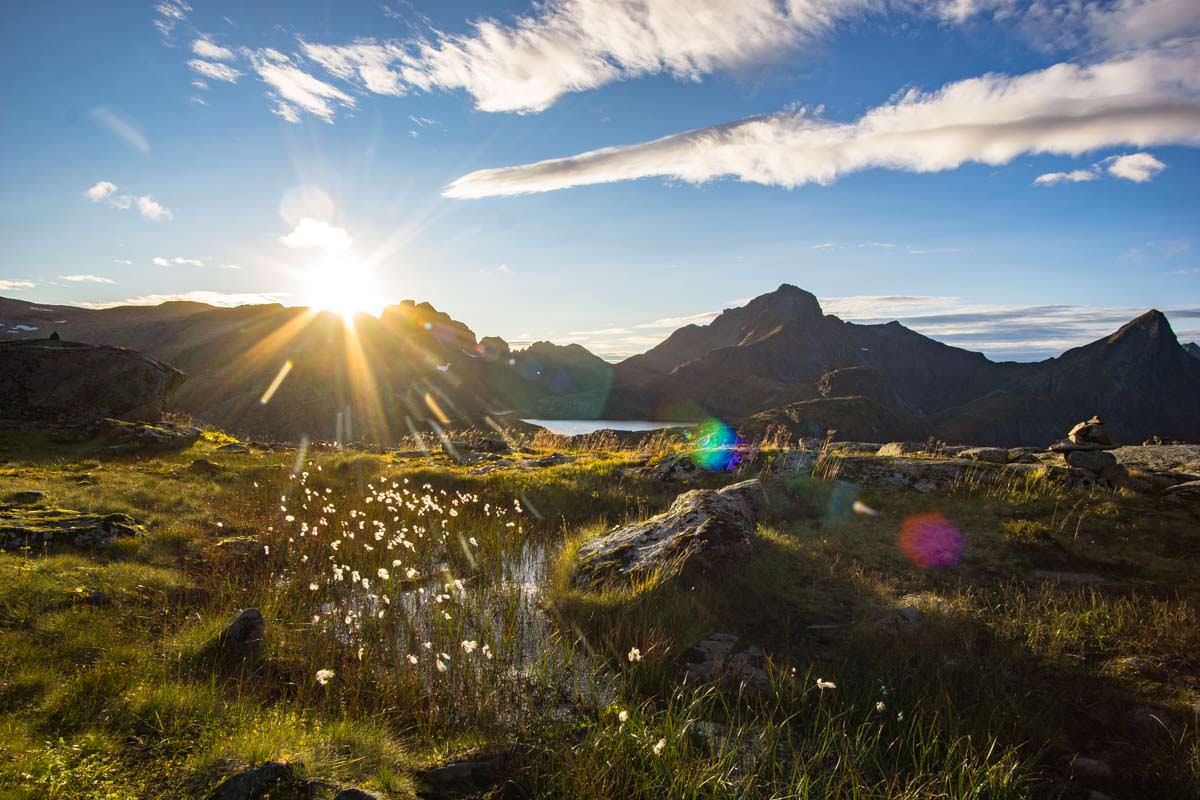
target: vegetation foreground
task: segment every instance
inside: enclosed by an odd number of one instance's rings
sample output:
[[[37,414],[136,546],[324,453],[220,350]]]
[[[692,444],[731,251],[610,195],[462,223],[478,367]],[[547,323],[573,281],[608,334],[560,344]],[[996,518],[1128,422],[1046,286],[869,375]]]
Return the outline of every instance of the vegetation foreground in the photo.
[[[1200,526],[1192,512],[1127,492],[1069,490],[1044,482],[963,481],[947,492],[870,489],[796,473],[763,475],[769,502],[748,562],[695,580],[656,575],[632,587],[590,592],[572,587],[572,555],[584,541],[615,524],[660,512],[683,490],[630,469],[663,454],[591,445],[554,460],[536,441],[527,468],[471,469],[440,455],[393,456],[346,450],[230,450],[230,438],[212,433],[184,452],[147,457],[87,458],[82,445],[55,444],[36,432],[0,431],[0,505],[36,491],[57,508],[133,516],[148,533],[90,550],[41,545],[0,553],[0,796],[7,798],[207,798],[228,776],[270,761],[290,763],[306,795],[278,786],[269,796],[328,796],[349,785],[388,799],[438,793],[421,772],[471,748],[521,745],[508,781],[478,788],[482,796],[613,798],[841,798],[1200,797],[1200,574]],[[728,632],[768,654],[769,685],[756,690],[681,682],[678,658],[689,645],[715,632]],[[956,563],[922,569],[899,544],[905,522],[933,513],[962,534],[965,547]],[[211,647],[228,621],[251,607],[266,620],[262,652],[230,664]],[[715,472],[698,483],[715,487],[753,475]]]

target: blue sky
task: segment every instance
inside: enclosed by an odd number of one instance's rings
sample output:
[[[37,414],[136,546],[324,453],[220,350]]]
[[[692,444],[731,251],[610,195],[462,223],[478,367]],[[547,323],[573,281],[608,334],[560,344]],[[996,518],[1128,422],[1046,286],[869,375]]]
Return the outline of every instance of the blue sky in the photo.
[[[484,335],[577,342],[611,359],[646,349],[675,328],[789,281],[817,293],[827,311],[857,321],[899,320],[936,338],[1001,358],[1037,359],[1098,337],[1150,306],[1165,310],[1184,341],[1200,335],[1200,0],[1123,0],[1061,4],[1015,0],[548,0],[542,3],[163,2],[10,3],[3,28],[0,187],[0,294],[39,302],[102,305],[189,297],[221,304],[263,301],[373,307],[407,298],[429,300]]]

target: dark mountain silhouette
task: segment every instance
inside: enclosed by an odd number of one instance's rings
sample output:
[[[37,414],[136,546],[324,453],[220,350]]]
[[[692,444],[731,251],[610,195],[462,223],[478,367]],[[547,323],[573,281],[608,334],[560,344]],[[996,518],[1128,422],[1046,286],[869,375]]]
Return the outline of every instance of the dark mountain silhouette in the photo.
[[[1200,360],[1200,344],[1194,342],[1190,342],[1183,346],[1185,351],[1191,356]]]
[[[1195,345],[1181,346],[1164,315],[1150,310],[1106,338],[1038,363],[992,362],[981,354],[942,344],[896,323],[857,325],[823,313],[814,295],[786,284],[740,308],[726,310],[707,326],[684,326],[650,351],[612,366],[577,345],[559,346],[543,341],[518,351],[496,336],[478,339],[469,327],[426,303],[406,302],[387,308],[379,319],[361,315],[350,329],[335,315],[273,305],[216,308],[194,302],[94,310],[0,299],[0,338],[44,337],[53,329],[70,341],[128,346],[178,367],[190,376],[176,397],[176,407],[227,430],[277,438],[315,437],[391,441],[408,431],[460,425],[514,425],[519,417],[689,420],[712,416],[739,422],[747,434],[779,424],[803,436],[819,436],[833,428],[841,439],[869,440],[938,438],[965,443],[1046,445],[1088,415],[1100,414],[1117,440],[1131,442],[1154,436],[1200,441],[1200,356]],[[262,398],[288,362],[291,369],[265,404]]]
[[[987,444],[1045,444],[1061,436],[1077,420],[1098,412],[1121,441],[1139,441],[1151,435],[1200,440],[1200,361],[1189,357],[1160,311],[1149,311],[1108,337],[1039,363],[992,362],[982,355],[939,343],[895,323],[860,326],[823,313],[814,295],[786,284],[740,308],[725,311],[707,326],[685,326],[650,351],[616,365],[607,416],[640,418],[670,411],[692,417],[704,414],[741,420],[748,431],[779,423],[802,435],[817,436],[832,428],[848,439],[915,438],[933,435],[953,441]]]

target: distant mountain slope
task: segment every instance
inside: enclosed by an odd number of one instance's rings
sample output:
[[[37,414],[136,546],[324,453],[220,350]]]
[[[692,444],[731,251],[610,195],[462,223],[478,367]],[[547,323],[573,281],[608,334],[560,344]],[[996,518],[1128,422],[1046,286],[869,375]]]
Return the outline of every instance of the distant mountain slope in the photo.
[[[1191,356],[1200,360],[1200,344],[1195,342],[1191,342],[1184,345],[1184,350]]]
[[[216,308],[194,302],[94,310],[0,299],[0,338],[43,337],[56,330],[67,340],[132,347],[184,370],[190,377],[177,396],[177,406],[227,430],[279,438],[314,437],[391,441],[408,430],[457,424],[486,425],[519,417],[695,420],[709,415],[740,422],[747,433],[777,424],[809,437],[835,428],[843,439],[910,439],[933,435],[952,442],[1047,445],[1080,419],[1100,413],[1119,442],[1137,442],[1152,436],[1200,441],[1200,347],[1180,345],[1165,316],[1150,310],[1107,337],[1039,363],[992,362],[982,355],[942,344],[896,323],[860,326],[823,313],[814,295],[786,284],[740,308],[726,310],[707,326],[684,326],[648,352],[612,366],[577,345],[559,346],[543,341],[518,351],[494,336],[478,340],[469,327],[426,303],[406,302],[387,308],[379,319],[362,315],[349,330],[337,316],[275,305]],[[266,404],[262,396],[289,361],[291,370]]]
[[[841,437],[907,438],[923,432],[953,441],[987,444],[1045,444],[1060,436],[1077,420],[1099,412],[1122,441],[1138,441],[1153,435],[1200,441],[1200,360],[1188,356],[1161,313],[1151,310],[1106,338],[1040,363],[992,362],[982,355],[939,343],[895,323],[859,326],[822,313],[814,295],[786,284],[738,309],[726,310],[707,326],[687,326],[648,352],[616,365],[607,416],[644,418],[669,412],[747,420],[750,430],[771,423],[784,424],[805,435],[839,427]],[[830,401],[842,397],[860,397],[871,402],[847,405]]]

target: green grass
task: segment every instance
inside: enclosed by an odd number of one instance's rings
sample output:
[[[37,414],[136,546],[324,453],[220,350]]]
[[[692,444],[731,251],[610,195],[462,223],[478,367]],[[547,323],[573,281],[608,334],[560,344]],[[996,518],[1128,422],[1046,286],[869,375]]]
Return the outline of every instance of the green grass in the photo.
[[[0,797],[204,797],[226,774],[266,760],[289,760],[302,775],[398,798],[415,796],[414,770],[457,750],[493,742],[526,741],[536,751],[518,780],[529,796],[619,798],[994,798],[1082,796],[1093,787],[1120,796],[1189,797],[1200,794],[1200,758],[1193,707],[1200,699],[1199,525],[1184,512],[1135,496],[1075,493],[1035,480],[1001,484],[974,479],[941,494],[863,490],[810,478],[774,478],[754,555],[741,567],[688,584],[666,574],[599,593],[570,589],[571,555],[583,542],[617,523],[661,511],[679,491],[629,474],[639,455],[597,440],[572,463],[536,470],[500,469],[479,475],[440,456],[401,460],[359,452],[313,452],[293,476],[295,453],[217,453],[227,439],[212,433],[188,451],[142,459],[84,460],[74,447],[5,432],[0,492],[41,489],[57,507],[130,514],[147,526],[147,538],[98,551],[0,554]],[[690,643],[718,630],[735,633],[773,658],[772,690],[759,696],[724,695],[707,686],[680,686],[676,659]],[[923,571],[896,544],[903,519],[939,512],[963,534],[966,549],[953,567]],[[231,616],[252,605],[268,620],[262,663],[231,673],[198,656]],[[1079,753],[1111,763],[1114,777],[1094,787],[1072,780],[1068,762]],[[921,626],[899,630],[878,624],[905,603],[921,608]],[[1083,585],[1036,578],[1035,570],[1089,573],[1103,582]],[[250,552],[232,553],[218,542],[238,535],[254,540]],[[200,456],[222,465],[210,478],[187,469]],[[837,689],[819,691],[816,678],[835,681]],[[879,516],[853,513],[856,499]]]

